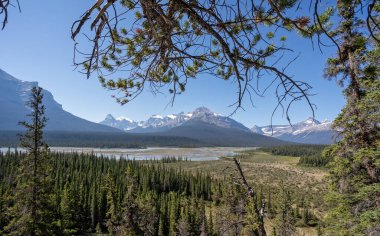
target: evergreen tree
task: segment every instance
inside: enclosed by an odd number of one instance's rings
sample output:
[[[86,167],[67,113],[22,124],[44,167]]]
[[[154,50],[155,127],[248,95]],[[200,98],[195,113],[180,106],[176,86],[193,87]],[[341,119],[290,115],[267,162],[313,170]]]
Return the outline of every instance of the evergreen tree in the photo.
[[[194,198],[191,198],[191,209],[189,213],[190,213],[190,222],[191,232],[196,235],[198,235],[200,234],[201,224],[201,215],[199,210],[200,206],[198,199]]]
[[[103,188],[101,191],[100,198],[99,215],[99,227],[103,233],[104,232],[107,231],[106,223],[107,205],[107,191]]]
[[[139,217],[140,217],[138,204],[136,201],[137,196],[136,195],[136,188],[133,183],[129,188],[126,196],[124,200],[123,205],[124,210],[122,218],[124,224],[121,228],[121,235],[131,236],[135,236],[142,235],[143,233],[139,226]]]
[[[158,221],[159,219],[159,215],[157,211],[157,207],[158,203],[157,197],[153,192],[149,191],[140,199],[138,203],[139,209],[139,217],[138,221],[139,227],[143,233],[143,235],[152,236],[157,235],[159,223]]]
[[[116,187],[114,182],[115,182],[113,174],[109,169],[107,176],[106,183],[107,198],[107,202],[108,210],[106,216],[107,220],[106,224],[108,229],[108,232],[113,235],[117,232],[118,232],[122,224],[122,220],[121,209],[119,209],[118,195]]]
[[[244,218],[245,224],[245,229],[244,227],[245,234],[250,235],[256,235],[255,233],[257,232],[258,228],[258,219],[257,215],[255,211],[254,205],[254,201],[258,201],[256,199],[248,198],[247,201],[245,208],[245,214]]]
[[[200,223],[201,221],[200,230],[200,235],[203,236],[207,236],[209,234],[208,229],[209,229],[208,225],[208,221],[206,215],[206,208],[204,200],[202,198],[200,206]]]
[[[98,226],[99,221],[98,216],[99,218],[98,200],[97,196],[98,196],[96,189],[96,187],[94,186],[92,191],[91,206],[91,222],[92,228],[96,228],[97,224]]]
[[[281,191],[279,210],[279,212],[276,218],[275,223],[276,234],[280,236],[292,236],[295,234],[296,230],[294,225],[295,221],[293,213],[292,204],[291,193],[283,187]]]
[[[73,182],[66,182],[64,189],[60,209],[61,207],[61,226],[63,230],[64,235],[76,235],[81,232],[80,225],[82,223],[80,199],[80,196]]]
[[[169,196],[170,196],[170,203],[169,222],[169,236],[173,236],[177,235],[177,225],[179,217],[179,213],[177,197],[175,193],[171,192]]]
[[[189,211],[189,207],[186,200],[181,212],[179,221],[178,226],[178,231],[179,235],[183,235],[186,236],[190,235],[191,231],[190,226],[191,219]]]
[[[80,217],[82,217],[80,227],[83,232],[86,231],[88,231],[91,227],[91,217],[90,200],[90,196],[89,198],[90,193],[88,185],[87,179],[86,178],[82,184],[80,184],[80,191],[79,189],[80,195],[80,201],[81,207],[79,208],[80,212]]]
[[[272,200],[272,190],[270,186],[269,187],[268,194],[267,207],[267,215],[269,219],[273,219],[275,216],[275,212]]]
[[[32,236],[41,235],[53,235],[53,229],[53,194],[51,175],[51,169],[48,146],[43,142],[43,130],[46,125],[45,108],[42,103],[43,99],[43,90],[39,87],[34,87],[31,91],[31,97],[27,105],[31,108],[32,112],[28,115],[31,119],[30,123],[28,122],[20,122],[21,125],[26,128],[25,134],[21,136],[21,145],[29,154],[22,157],[18,170],[17,183],[14,195],[14,206],[9,210],[12,217],[10,224],[6,227],[6,232],[10,235],[28,235]]]
[[[324,155],[334,160],[331,164],[329,193],[326,198],[330,204],[330,209],[326,220],[327,226],[327,235],[373,235],[380,234],[380,164],[380,151],[379,147],[380,141],[380,131],[379,126],[380,114],[379,110],[380,98],[380,67],[379,60],[380,56],[379,41],[378,37],[380,32],[378,27],[371,25],[370,20],[366,23],[361,15],[365,1],[346,0],[337,2],[336,10],[339,20],[337,25],[327,32],[338,48],[337,56],[328,60],[325,73],[328,78],[336,78],[340,84],[346,85],[344,92],[346,99],[346,105],[335,120],[333,126],[341,136],[341,141],[326,150]],[[373,0],[368,6],[369,14],[373,14],[374,22],[379,22],[380,3]]]
[[[209,212],[208,227],[208,234],[209,236],[213,236],[215,235],[214,231],[214,227],[213,216],[212,207],[210,206]]]
[[[3,230],[5,226],[6,226],[8,222],[6,212],[7,207],[5,201],[6,203],[6,194],[5,194],[3,189],[0,184],[0,235],[4,234],[3,233]]]
[[[167,209],[166,200],[165,198],[161,198],[160,209],[160,216],[159,223],[158,234],[159,236],[163,236],[167,235],[168,229],[168,224]]]

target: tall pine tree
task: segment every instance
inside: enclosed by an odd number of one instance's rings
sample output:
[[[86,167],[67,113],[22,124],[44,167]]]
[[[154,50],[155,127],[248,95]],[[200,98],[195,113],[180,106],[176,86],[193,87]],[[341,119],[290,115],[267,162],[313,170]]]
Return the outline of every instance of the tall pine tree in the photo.
[[[370,19],[364,20],[366,16],[362,17],[363,7],[368,1],[345,0],[337,2],[336,8],[339,19],[337,26],[326,33],[338,47],[338,55],[334,58],[329,58],[325,73],[328,78],[336,78],[341,84],[346,86],[344,93],[347,103],[332,125],[340,134],[342,139],[335,145],[325,151],[325,155],[335,160],[331,164],[330,191],[327,197],[331,207],[327,219],[327,227],[326,234],[331,235],[380,235],[380,152],[379,148],[380,140],[379,122],[380,118],[380,82],[379,77],[380,73],[379,60],[380,56],[379,43],[379,27],[371,25]],[[380,3],[374,1],[368,4],[368,14],[372,15],[375,22],[379,22]]]
[[[61,205],[61,218],[62,216],[61,227],[62,225],[64,235],[73,235],[77,234],[81,232],[80,225],[83,218],[81,215],[81,211],[80,198],[79,192],[75,188],[74,182],[67,182],[65,185],[62,198]]]
[[[50,164],[48,147],[43,140],[43,130],[46,125],[45,108],[42,103],[43,97],[43,90],[39,87],[34,87],[31,91],[31,98],[27,104],[32,111],[28,116],[31,118],[31,122],[20,122],[20,124],[26,128],[25,134],[21,136],[21,146],[29,153],[22,158],[18,170],[17,183],[14,195],[15,204],[10,209],[10,213],[12,219],[6,230],[9,235],[28,235],[32,236],[43,235],[50,235],[54,234],[52,225],[53,215],[53,209],[52,184],[50,176],[51,168]]]
[[[284,236],[291,236],[296,234],[296,230],[294,224],[295,224],[295,220],[292,207],[292,202],[291,193],[288,189],[287,191],[283,185],[281,192],[280,198],[279,213],[276,218],[275,221],[275,229],[273,229],[273,232],[276,232],[277,235]]]

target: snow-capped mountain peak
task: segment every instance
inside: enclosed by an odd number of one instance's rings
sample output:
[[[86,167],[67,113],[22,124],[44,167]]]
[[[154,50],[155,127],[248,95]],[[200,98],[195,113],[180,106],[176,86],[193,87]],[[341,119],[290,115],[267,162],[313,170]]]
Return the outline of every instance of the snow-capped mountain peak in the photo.
[[[251,129],[252,132],[255,133],[259,134],[263,134],[263,132],[261,128],[262,127],[260,127],[256,125],[254,125]]]
[[[135,128],[138,124],[138,123],[128,118],[122,116],[116,118],[110,114],[108,114],[104,120],[99,123],[102,124],[116,128],[126,131]]]
[[[106,120],[115,120],[115,118],[110,114],[108,114],[105,119]]]
[[[119,116],[121,117],[117,117],[116,120],[121,121],[135,122],[131,119],[123,116]]]
[[[193,114],[197,114],[208,113],[213,113],[209,108],[205,107],[200,107],[196,108],[193,112]]]
[[[307,125],[317,125],[321,123],[322,122],[320,122],[317,120],[311,117],[308,118],[308,119],[301,123],[303,123]]]
[[[195,121],[207,123],[211,124],[225,128],[235,128],[249,132],[251,131],[248,128],[232,119],[221,115],[212,111],[208,108],[204,107],[200,107],[191,112],[183,112],[176,114],[172,114],[164,116],[156,114],[151,116],[148,120],[138,122],[129,120],[128,124],[126,121],[128,120],[112,120],[106,119],[100,123],[104,124],[127,131],[134,132],[157,132],[180,126],[190,121]]]
[[[302,143],[325,144],[329,144],[333,142],[334,133],[331,129],[331,122],[327,120],[321,122],[310,117],[304,121],[300,122],[293,125],[285,125],[261,126],[263,127],[255,126],[251,128],[252,132],[281,139],[287,141],[298,142]]]
[[[152,115],[151,118],[156,119],[163,119],[163,116],[155,114],[156,115]]]
[[[171,118],[169,119],[174,119],[178,116],[174,115],[168,115],[165,117]]]
[[[221,114],[216,113],[212,111],[208,108],[206,107],[200,107],[198,108],[197,108],[193,111],[191,116],[206,116],[204,115],[211,116],[221,116]]]

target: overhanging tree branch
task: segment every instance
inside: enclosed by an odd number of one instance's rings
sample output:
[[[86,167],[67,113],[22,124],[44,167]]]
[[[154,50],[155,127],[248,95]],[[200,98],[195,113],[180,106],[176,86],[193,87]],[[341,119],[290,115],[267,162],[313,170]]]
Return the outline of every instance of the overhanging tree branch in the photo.
[[[265,83],[269,86],[275,81],[282,86],[276,86],[278,94],[284,94],[277,101],[288,108],[292,100],[305,100],[314,113],[314,109],[310,99],[310,86],[306,83],[295,80],[284,71],[287,66],[282,66],[283,54],[290,51],[286,46],[283,37],[275,36],[293,29],[299,31],[311,36],[312,28],[307,17],[298,17],[294,19],[285,16],[288,9],[297,10],[295,4],[281,4],[262,0],[257,2],[241,0],[231,3],[207,0],[197,2],[182,0],[178,1],[132,0],[119,2],[111,0],[106,1],[99,0],[72,26],[72,38],[76,39],[80,31],[94,44],[90,53],[75,51],[81,55],[75,65],[84,66],[84,72],[89,78],[94,72],[98,75],[101,83],[105,88],[122,92],[123,96],[117,98],[118,102],[124,104],[134,99],[145,87],[147,82],[154,92],[169,87],[169,92],[175,95],[184,92],[188,81],[202,74],[221,79],[234,81],[237,85],[236,109],[241,108],[245,94],[249,94],[252,100],[251,92],[258,92],[258,82]],[[88,31],[83,29],[87,22],[90,26]],[[133,14],[136,18],[131,21]],[[128,16],[125,20],[122,16]]]
[[[11,2],[11,0],[0,0],[0,15],[3,15],[2,27],[2,31],[3,30],[8,22],[8,14],[9,16],[8,10],[10,6],[14,7],[14,6]],[[15,0],[15,1],[20,12],[21,12],[21,8],[18,0]]]

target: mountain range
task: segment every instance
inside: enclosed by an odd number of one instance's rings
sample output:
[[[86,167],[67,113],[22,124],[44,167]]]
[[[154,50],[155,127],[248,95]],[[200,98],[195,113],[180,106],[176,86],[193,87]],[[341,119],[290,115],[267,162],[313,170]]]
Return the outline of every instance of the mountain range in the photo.
[[[322,122],[312,118],[308,118],[307,120],[291,125],[255,126],[250,129],[229,117],[216,113],[205,107],[200,107],[191,112],[184,112],[164,116],[155,114],[144,121],[134,121],[125,117],[114,117],[109,113],[104,120],[99,123],[117,128],[126,132],[131,133],[175,133],[179,135],[186,136],[187,132],[197,129],[199,125],[215,126],[221,128],[225,128],[247,132],[275,138],[289,142],[313,144],[329,144],[333,143],[334,133],[330,128],[331,122],[326,120]],[[186,132],[179,132],[179,130],[186,130]],[[239,135],[246,135],[244,132]]]
[[[59,146],[85,146],[108,147],[134,147],[157,146],[184,146],[188,147],[211,146],[263,146],[282,145],[287,143],[280,140],[251,132],[248,128],[232,119],[212,112],[208,109],[203,107],[191,113],[184,113],[162,117],[157,115],[150,117],[146,122],[134,122],[125,118],[116,119],[111,116],[107,116],[106,120],[100,124],[88,121],[65,111],[62,106],[54,98],[51,92],[43,90],[44,97],[43,102],[46,108],[47,125],[45,129],[45,139],[50,145]],[[26,104],[30,97],[32,87],[38,86],[38,82],[26,82],[18,79],[0,69],[0,116],[0,146],[14,146],[19,144],[17,134],[22,132],[23,128],[18,125],[19,121],[28,121],[28,116],[30,109]],[[132,131],[127,133],[122,131]]]
[[[205,107],[200,107],[191,112],[182,112],[178,114],[167,115],[165,116],[157,115],[153,115],[145,121],[139,121],[141,122],[134,121],[128,118],[122,117],[114,118],[112,115],[108,114],[104,120],[99,123],[123,130],[127,132],[136,133],[161,132],[166,131],[171,129],[182,125],[191,120],[192,122],[196,121],[203,122],[220,127],[225,128],[230,128],[248,132],[251,130],[242,124],[228,117],[226,117],[216,113]]]
[[[191,112],[184,112],[164,116],[160,115],[153,115],[144,121],[134,121],[128,118],[122,117],[116,118],[109,114],[99,123],[119,129],[131,134],[141,134],[158,135],[168,137],[185,137],[200,141],[209,146],[217,146],[222,144],[224,146],[257,146],[282,145],[287,143],[275,138],[253,133],[249,128],[229,117],[216,113],[205,107],[200,107]]]
[[[183,112],[166,116],[154,115],[144,121],[136,121],[123,117],[116,118],[108,114],[105,119],[99,124],[78,117],[64,110],[62,106],[54,98],[51,92],[43,90],[46,113],[48,120],[46,128],[46,137],[51,145],[126,147],[155,146],[265,146],[285,145],[290,142],[313,143],[322,143],[326,141],[330,131],[328,122],[308,121],[292,126],[273,126],[273,135],[269,132],[270,127],[255,127],[250,129],[230,117],[216,113],[205,107],[200,107],[191,112]],[[17,143],[17,133],[23,128],[18,125],[18,121],[23,121],[28,119],[27,115],[31,110],[25,105],[30,96],[30,92],[33,87],[38,86],[38,82],[30,82],[19,80],[0,69],[0,117],[0,145],[9,145]]]
[[[54,98],[51,92],[44,89],[43,92],[44,97],[43,102],[46,108],[47,125],[44,130],[45,135],[45,139],[49,145],[56,146],[107,147],[129,147],[162,146],[206,146],[203,142],[189,138],[181,137],[167,137],[156,135],[127,134],[118,129],[86,120],[76,116],[64,110],[62,106]],[[19,139],[18,134],[23,132],[23,128],[18,123],[21,121],[28,121],[29,117],[27,115],[32,111],[26,104],[30,97],[31,88],[38,86],[37,82],[22,81],[14,77],[0,69],[0,147],[9,146],[15,146],[19,145]]]
[[[336,134],[331,128],[332,122],[327,120],[321,122],[313,118],[309,118],[306,120],[298,123],[285,125],[260,126],[255,126],[251,128],[251,131],[255,133],[273,137],[286,141],[298,143],[315,144],[331,144],[335,142]]]

